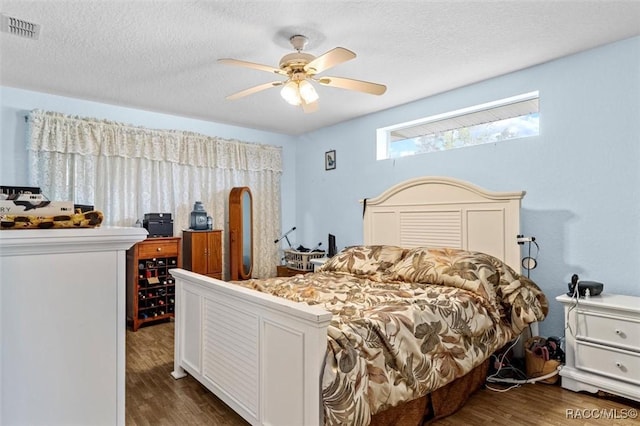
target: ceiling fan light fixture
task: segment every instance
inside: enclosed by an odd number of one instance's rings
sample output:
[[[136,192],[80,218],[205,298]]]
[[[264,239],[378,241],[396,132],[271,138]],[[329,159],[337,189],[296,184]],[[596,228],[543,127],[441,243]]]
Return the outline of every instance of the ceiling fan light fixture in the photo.
[[[299,82],[299,89],[300,97],[308,104],[317,101],[319,97],[315,89],[312,84],[305,80]]]
[[[280,93],[283,99],[290,104],[296,106],[301,104],[301,99],[299,90],[298,83],[294,81],[290,81],[284,85]]]
[[[305,80],[296,81],[295,79],[286,83],[280,91],[282,98],[290,104],[296,106],[300,105],[304,100],[304,103],[309,104],[317,101],[319,97],[315,89],[312,84]]]
[[[386,86],[370,82],[340,77],[317,77],[317,75],[356,57],[356,53],[341,47],[337,47],[328,51],[317,57],[303,51],[308,40],[304,35],[294,35],[289,39],[296,52],[287,54],[281,58],[278,68],[262,64],[227,58],[222,58],[217,61],[227,64],[245,67],[285,76],[285,80],[262,84],[240,91],[225,98],[233,100],[277,86],[282,86],[280,93],[282,98],[288,103],[294,106],[301,106],[305,113],[317,111],[319,96],[315,87],[315,83],[322,85],[376,95],[382,95],[386,90]]]

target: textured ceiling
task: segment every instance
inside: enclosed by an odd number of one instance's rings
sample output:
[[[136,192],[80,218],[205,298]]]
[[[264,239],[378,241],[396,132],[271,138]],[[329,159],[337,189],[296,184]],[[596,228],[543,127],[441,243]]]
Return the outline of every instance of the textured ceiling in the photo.
[[[42,25],[38,41],[1,33],[0,85],[7,86],[277,132],[299,134],[584,50],[640,34],[640,1],[306,1],[159,1],[1,0],[1,13]],[[310,38],[306,51],[317,56],[339,45],[355,52],[358,57],[321,74],[359,79],[385,84],[389,88],[382,97],[323,86],[317,88],[320,98],[318,111],[309,115],[281,100],[278,87],[230,102],[224,97],[249,87],[275,80],[273,75],[260,71],[219,64],[215,60],[228,57],[277,67],[280,57],[293,51],[287,39],[298,32]]]

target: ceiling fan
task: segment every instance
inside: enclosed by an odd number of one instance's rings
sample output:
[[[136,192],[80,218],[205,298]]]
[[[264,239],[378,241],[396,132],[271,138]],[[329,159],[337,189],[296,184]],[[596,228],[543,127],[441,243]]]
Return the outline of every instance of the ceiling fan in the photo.
[[[289,104],[301,106],[306,113],[317,111],[318,106],[318,95],[312,83],[313,82],[332,87],[362,92],[381,96],[387,90],[385,85],[364,81],[339,77],[319,76],[317,75],[333,67],[356,57],[356,53],[341,47],[337,47],[317,57],[307,53],[302,52],[308,41],[307,37],[300,35],[294,35],[289,39],[296,52],[288,54],[282,57],[279,63],[279,68],[230,58],[219,59],[218,62],[231,65],[246,67],[277,74],[287,79],[266,83],[246,89],[226,97],[229,100],[235,100],[274,87],[282,86],[281,95]]]

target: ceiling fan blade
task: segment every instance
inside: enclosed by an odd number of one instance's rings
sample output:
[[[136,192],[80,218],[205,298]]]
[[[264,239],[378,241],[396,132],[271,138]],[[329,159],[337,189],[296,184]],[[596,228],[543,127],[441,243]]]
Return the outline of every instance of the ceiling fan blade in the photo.
[[[341,47],[337,47],[310,61],[304,68],[305,71],[310,74],[318,74],[326,70],[356,57],[355,53],[347,49]]]
[[[303,99],[301,105],[305,113],[310,113],[314,112],[318,110],[318,102],[316,101],[310,103],[306,103]]]
[[[353,90],[380,96],[386,92],[386,86],[381,84],[347,78],[335,77],[323,77],[316,80],[321,84],[349,90]]]
[[[235,100],[264,90],[282,85],[285,82],[279,81],[273,81],[275,82],[266,83],[256,86],[249,88],[226,97],[227,100]]]
[[[227,58],[218,59],[218,62],[230,65],[245,67],[282,75],[288,75],[285,71],[266,65],[245,61],[235,59]]]

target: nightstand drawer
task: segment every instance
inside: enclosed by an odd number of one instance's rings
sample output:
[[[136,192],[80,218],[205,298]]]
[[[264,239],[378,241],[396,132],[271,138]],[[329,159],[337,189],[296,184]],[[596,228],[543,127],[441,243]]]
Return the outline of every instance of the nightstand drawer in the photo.
[[[151,241],[147,240],[138,246],[138,256],[141,258],[149,258],[173,256],[177,256],[178,255],[180,239],[171,239],[173,240],[157,241]]]
[[[604,347],[586,342],[577,342],[575,363],[577,368],[640,385],[640,354],[632,352]]]
[[[578,312],[578,333],[577,338],[580,340],[586,340],[640,352],[640,321],[628,318],[610,315],[604,316],[597,313],[590,313]]]

